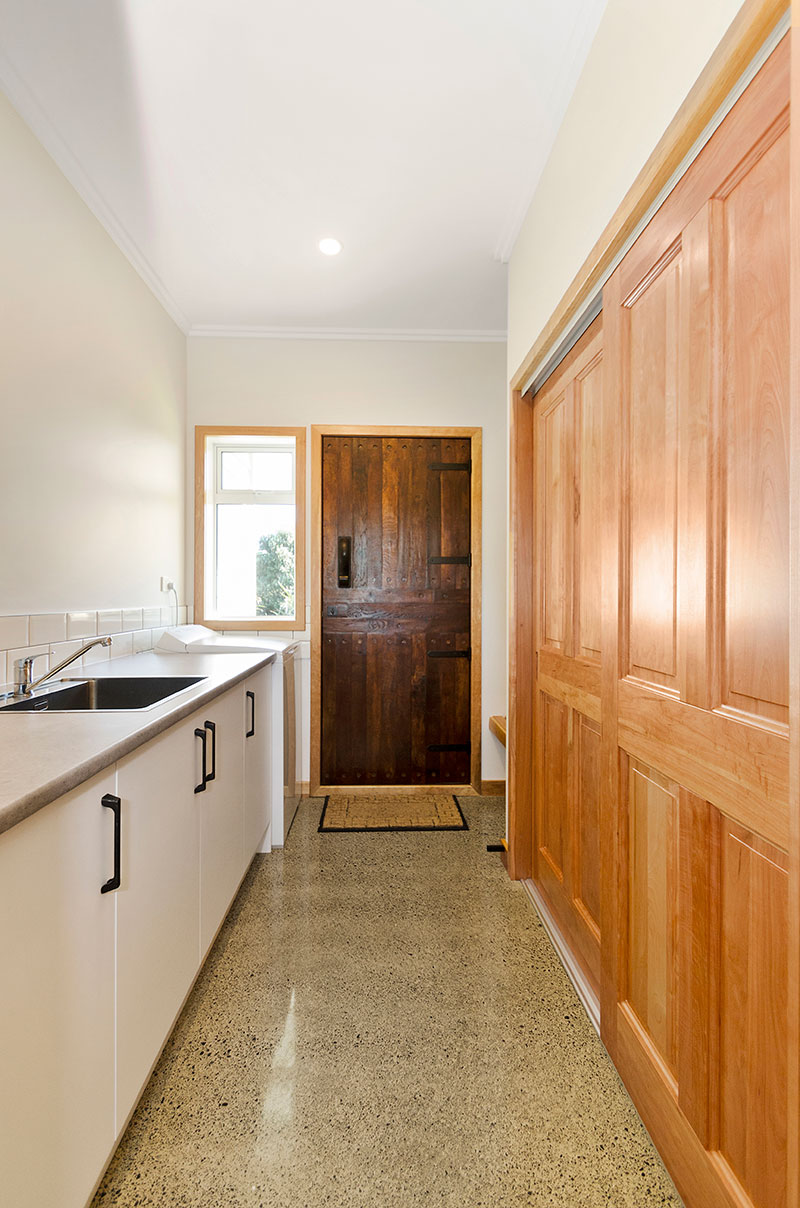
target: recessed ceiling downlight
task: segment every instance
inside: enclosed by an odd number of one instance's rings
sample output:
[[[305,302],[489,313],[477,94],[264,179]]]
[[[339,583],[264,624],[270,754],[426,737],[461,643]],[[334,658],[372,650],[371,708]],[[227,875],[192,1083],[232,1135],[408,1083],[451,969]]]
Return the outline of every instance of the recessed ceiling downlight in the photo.
[[[342,250],[342,244],[338,239],[331,237],[327,237],[320,240],[319,245],[319,249],[324,255],[331,256],[338,255]]]

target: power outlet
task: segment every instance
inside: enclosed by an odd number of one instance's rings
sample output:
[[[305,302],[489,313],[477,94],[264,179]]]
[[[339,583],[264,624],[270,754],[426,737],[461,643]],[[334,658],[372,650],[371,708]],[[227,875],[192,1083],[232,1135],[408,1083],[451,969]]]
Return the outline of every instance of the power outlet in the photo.
[[[172,588],[173,584],[171,580],[166,576],[161,576],[160,583],[160,588],[161,592],[166,592]]]

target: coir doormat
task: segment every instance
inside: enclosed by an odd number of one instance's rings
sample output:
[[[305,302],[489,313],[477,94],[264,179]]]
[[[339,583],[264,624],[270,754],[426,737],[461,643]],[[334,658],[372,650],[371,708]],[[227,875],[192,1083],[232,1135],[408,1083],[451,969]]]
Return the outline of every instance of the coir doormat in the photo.
[[[468,825],[454,795],[442,793],[429,793],[417,795],[353,795],[336,793],[326,796],[318,829],[322,833],[334,833],[363,831],[468,830]]]

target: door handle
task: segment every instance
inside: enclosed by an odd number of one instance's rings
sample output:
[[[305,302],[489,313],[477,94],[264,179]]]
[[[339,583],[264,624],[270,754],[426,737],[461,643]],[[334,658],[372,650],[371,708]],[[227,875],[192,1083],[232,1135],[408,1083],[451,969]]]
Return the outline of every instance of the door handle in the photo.
[[[251,701],[251,716],[250,727],[246,732],[246,737],[248,738],[255,735],[255,692],[247,690],[246,693],[246,697]]]
[[[207,782],[206,763],[206,747],[207,733],[204,728],[196,728],[194,732],[196,737],[200,738],[202,746],[202,776],[201,783],[195,786],[194,791],[195,794],[205,791]]]
[[[206,783],[215,780],[216,776],[216,726],[214,722],[206,721],[204,724],[205,729],[211,732],[211,771],[205,777]]]
[[[338,554],[337,577],[337,584],[339,588],[351,588],[351,568],[352,538],[349,536],[339,536],[337,544]]]
[[[105,893],[119,888],[121,880],[121,800],[117,795],[105,794],[100,801],[102,806],[112,810],[114,817],[114,875],[101,886],[100,892]]]

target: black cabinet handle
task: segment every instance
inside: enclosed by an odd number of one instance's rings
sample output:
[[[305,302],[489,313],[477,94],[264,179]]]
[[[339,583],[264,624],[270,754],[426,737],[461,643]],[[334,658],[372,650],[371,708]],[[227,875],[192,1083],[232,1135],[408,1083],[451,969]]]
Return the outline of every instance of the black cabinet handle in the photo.
[[[112,877],[101,886],[100,893],[107,893],[120,887],[121,879],[121,802],[119,797],[106,793],[101,800],[101,806],[112,810],[114,817],[114,872]]]
[[[351,588],[351,570],[352,538],[349,536],[339,536],[337,543],[338,558],[337,559],[337,584],[339,588]]]
[[[246,737],[248,738],[255,735],[255,692],[247,690],[246,693],[246,697],[251,701],[251,716],[250,727],[246,732]]]
[[[202,745],[202,776],[201,783],[195,786],[194,791],[195,794],[205,791],[207,779],[206,766],[206,744],[207,734],[205,728],[196,728],[194,732],[196,737],[200,738]]]
[[[211,745],[211,771],[205,776],[206,782],[215,780],[216,776],[216,726],[214,722],[206,721],[204,724],[206,730],[210,731],[212,740]]]

